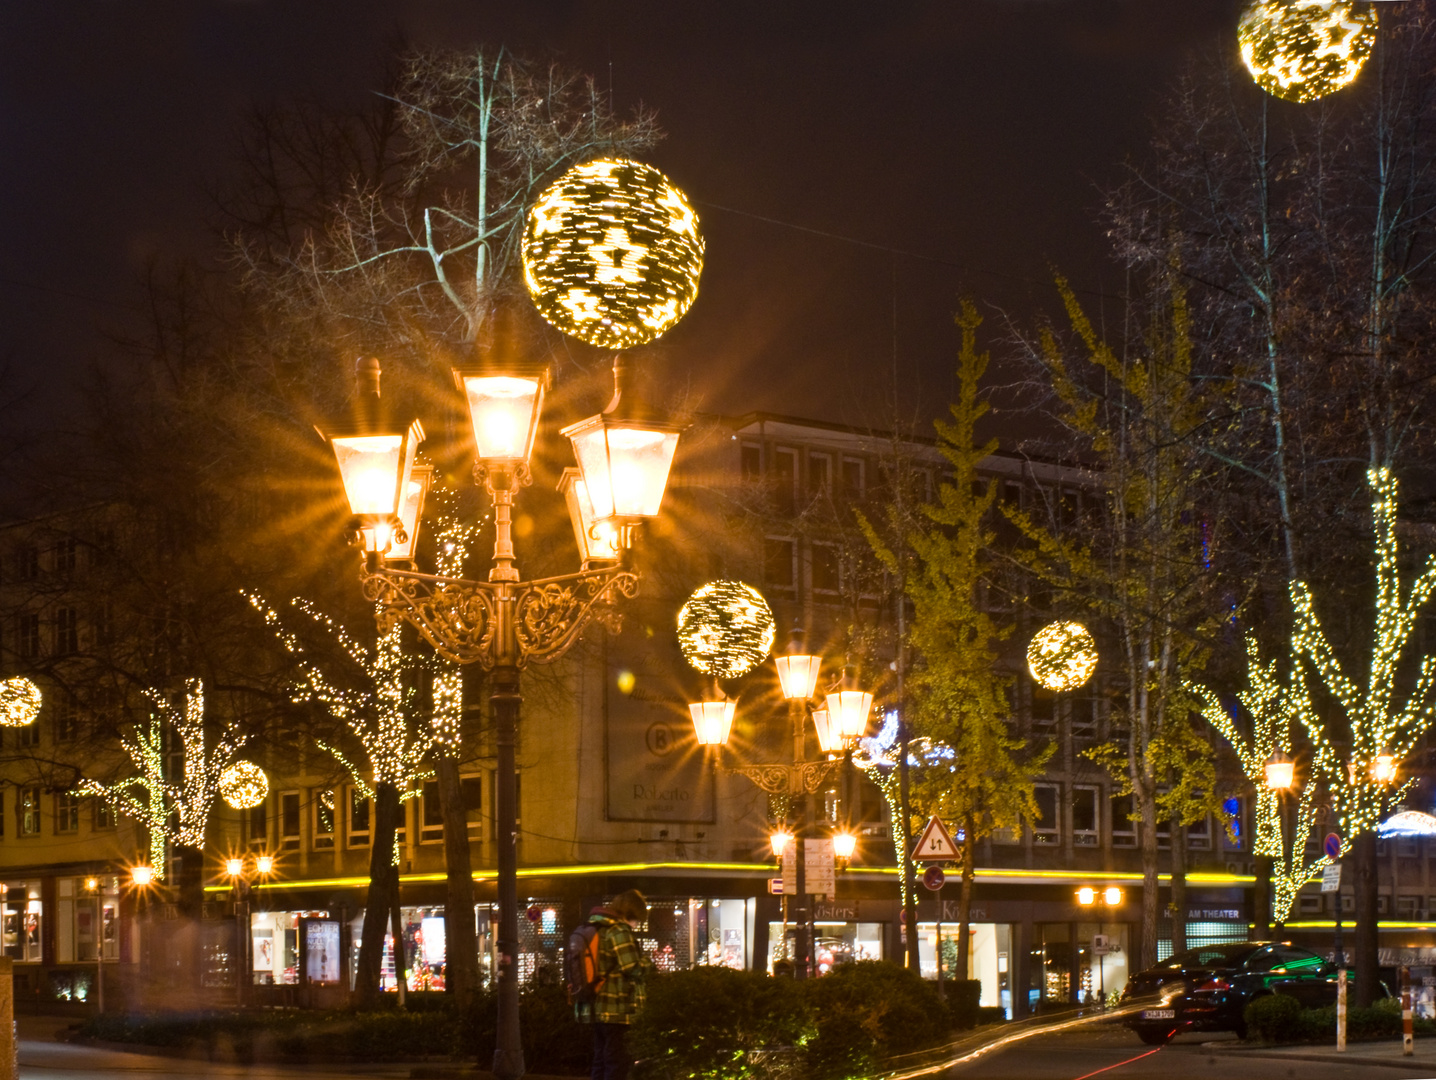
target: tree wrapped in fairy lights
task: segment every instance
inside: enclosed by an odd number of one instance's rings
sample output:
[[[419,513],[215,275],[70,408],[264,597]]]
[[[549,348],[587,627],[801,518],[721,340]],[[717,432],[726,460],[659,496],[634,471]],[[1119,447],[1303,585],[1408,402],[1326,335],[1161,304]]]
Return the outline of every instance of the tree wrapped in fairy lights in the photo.
[[[1250,734],[1244,734],[1210,688],[1196,684],[1192,688],[1201,700],[1202,715],[1236,752],[1243,774],[1256,790],[1252,854],[1258,859],[1272,859],[1272,917],[1279,925],[1287,920],[1300,889],[1330,861],[1324,855],[1308,858],[1305,842],[1316,822],[1321,777],[1326,770],[1325,760],[1318,751],[1309,783],[1302,785],[1289,837],[1286,831],[1279,790],[1268,784],[1267,765],[1277,753],[1288,755],[1292,752],[1292,730],[1297,723],[1304,727],[1310,715],[1310,701],[1281,680],[1276,660],[1263,662],[1256,639],[1249,634],[1246,639],[1248,687],[1237,695],[1250,720]]]
[[[368,767],[352,761],[339,747],[317,740],[350,774],[359,793],[373,800],[374,812],[369,886],[354,988],[360,1004],[374,1004],[380,991],[385,925],[398,901],[398,834],[402,801],[417,794],[425,773],[422,765],[436,738],[430,727],[409,724],[411,691],[405,686],[404,673],[410,666],[402,646],[400,625],[381,636],[372,651],[302,599],[291,602],[334,642],[361,676],[353,685],[342,685],[328,676],[307,652],[297,635],[286,628],[277,610],[252,593],[247,597],[297,663],[298,675],[293,691],[293,701],[318,703],[334,720],[342,724],[364,750]],[[403,963],[396,963],[396,972],[402,972]]]
[[[155,690],[145,691],[154,706],[146,725],[138,725],[120,740],[122,748],[139,772],[111,784],[86,778],[75,788],[77,794],[105,799],[118,810],[143,824],[148,835],[150,864],[157,882],[166,879],[169,845],[202,851],[211,814],[220,794],[220,776],[235,762],[245,740],[236,723],[227,723],[212,746],[208,741],[205,718],[205,699],[202,680],[192,679],[185,683],[183,708],[177,708],[167,695]],[[183,752],[182,776],[168,776],[165,766],[165,728],[175,732]]]

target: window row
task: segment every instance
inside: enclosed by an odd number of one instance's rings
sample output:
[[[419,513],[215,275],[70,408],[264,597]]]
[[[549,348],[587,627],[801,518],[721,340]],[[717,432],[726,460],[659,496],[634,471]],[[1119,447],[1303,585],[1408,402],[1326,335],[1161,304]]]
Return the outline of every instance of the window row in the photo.
[[[74,607],[58,607],[44,620],[40,612],[23,612],[15,617],[9,647],[16,656],[26,659],[36,659],[46,655],[60,657],[76,654],[85,648],[108,644],[111,634],[111,622],[108,608],[101,604],[88,610],[87,620],[82,620],[80,610]]]
[[[6,836],[5,800],[8,796],[14,802],[14,836],[23,839],[52,835],[72,835],[79,832],[82,819],[87,820],[91,830],[106,830],[115,828],[115,814],[112,805],[104,800],[64,792],[47,795],[39,786],[22,786],[11,789],[0,788],[0,840]],[[46,830],[47,817],[50,825]]]
[[[371,842],[374,809],[372,800],[359,787],[349,786],[335,789],[321,788],[277,792],[260,804],[242,812],[243,841],[255,846],[276,845],[279,850],[299,850],[308,841],[309,850],[331,850],[337,847],[365,847]],[[418,826],[420,843],[437,843],[443,840],[443,813],[438,783],[428,780],[416,796],[401,803],[399,834],[401,844],[406,842],[410,825]],[[461,791],[468,828],[471,835],[483,825],[483,782],[479,776],[461,777]],[[489,806],[490,839],[493,833],[494,807]],[[494,799],[494,784],[489,783],[489,798]]]
[[[1113,847],[1137,847],[1141,825],[1135,816],[1133,797],[1129,794],[1103,798],[1102,788],[1096,785],[1072,785],[1067,800],[1063,796],[1063,785],[1055,783],[1039,783],[1033,786],[1038,816],[1031,826],[1032,842],[1037,845],[1059,845],[1069,835],[1075,847],[1100,846],[1104,825],[1108,833]],[[1204,819],[1187,827],[1187,848],[1193,850],[1211,850],[1213,842],[1213,831],[1211,818]],[[1157,824],[1158,846],[1169,846],[1171,837],[1170,823],[1163,821]],[[1022,838],[1016,830],[1005,830],[993,836],[998,843],[1018,843]]]

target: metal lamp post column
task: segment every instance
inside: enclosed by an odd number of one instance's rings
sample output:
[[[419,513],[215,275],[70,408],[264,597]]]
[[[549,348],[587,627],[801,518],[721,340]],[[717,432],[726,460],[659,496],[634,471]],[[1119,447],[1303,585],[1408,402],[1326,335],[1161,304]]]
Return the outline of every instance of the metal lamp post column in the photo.
[[[793,794],[790,803],[794,816],[795,882],[795,898],[797,905],[793,913],[795,921],[794,942],[795,947],[794,978],[801,979],[809,977],[811,964],[810,930],[812,905],[806,889],[806,871],[805,838],[809,817],[807,805],[810,795],[805,791]],[[793,762],[795,769],[805,760],[805,725],[807,710],[806,701],[794,699],[788,702],[793,735]]]

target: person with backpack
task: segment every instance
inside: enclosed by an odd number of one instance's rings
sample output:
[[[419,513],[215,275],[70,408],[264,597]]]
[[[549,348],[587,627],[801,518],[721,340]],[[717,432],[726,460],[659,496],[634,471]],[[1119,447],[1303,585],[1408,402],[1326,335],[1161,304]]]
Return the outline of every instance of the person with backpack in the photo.
[[[633,926],[646,920],[647,901],[638,890],[629,890],[616,896],[608,905],[594,909],[587,924],[572,932],[567,958],[569,991],[578,1022],[592,1024],[593,1044],[590,1080],[625,1080],[634,1062],[625,1044],[629,1026],[644,1007],[646,974],[654,968],[639,946]]]

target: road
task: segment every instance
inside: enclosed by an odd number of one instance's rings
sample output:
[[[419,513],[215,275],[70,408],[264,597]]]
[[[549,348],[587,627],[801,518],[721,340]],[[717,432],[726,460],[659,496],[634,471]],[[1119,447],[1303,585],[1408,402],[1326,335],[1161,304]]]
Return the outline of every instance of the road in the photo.
[[[1189,1078],[1205,1080],[1338,1080],[1361,1077],[1365,1080],[1393,1080],[1436,1077],[1430,1057],[1408,1069],[1359,1063],[1341,1064],[1250,1056],[1243,1051],[1223,1048],[1221,1044],[1236,1041],[1228,1035],[1182,1035],[1161,1049],[1145,1046],[1123,1029],[1099,1029],[1088,1031],[1037,1036],[948,1071],[949,1080],[1178,1080]]]

